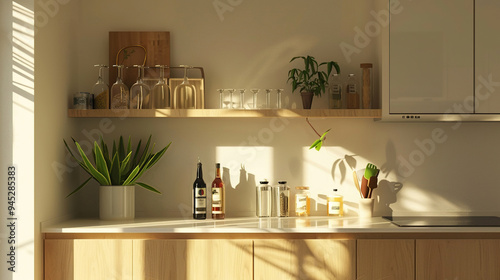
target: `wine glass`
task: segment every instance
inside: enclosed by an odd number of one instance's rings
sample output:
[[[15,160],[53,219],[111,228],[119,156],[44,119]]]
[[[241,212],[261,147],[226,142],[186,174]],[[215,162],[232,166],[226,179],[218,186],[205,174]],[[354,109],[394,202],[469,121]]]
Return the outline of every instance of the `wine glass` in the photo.
[[[255,89],[251,89],[253,100],[253,109],[257,109],[258,108],[257,101],[258,101],[257,97],[260,90],[261,89],[259,89],[253,88]]]
[[[240,109],[244,109],[244,105],[245,99],[244,97],[246,89],[239,89],[240,98],[239,101],[239,107]]]
[[[228,94],[226,98],[225,99],[224,104],[226,104],[226,108],[228,109],[232,109],[234,107],[233,104],[233,94],[235,91],[235,89],[227,89]]]
[[[275,90],[277,91],[277,108],[280,109],[282,108],[282,94],[284,90],[285,89],[279,89]]]
[[[129,103],[130,93],[128,87],[124,84],[122,79],[123,73],[124,65],[114,65],[112,66],[118,68],[117,74],[117,78],[116,82],[112,85],[111,90],[111,106],[110,104],[111,109],[129,109]]]
[[[174,93],[174,104],[175,108],[194,109],[196,108],[196,95],[197,95],[195,87],[189,83],[187,76],[187,72],[188,68],[193,68],[184,64],[179,66],[184,68],[184,79],[182,83],[175,88]]]
[[[224,89],[217,89],[217,91],[219,94],[219,108],[222,109],[224,108],[224,103],[225,105],[224,100]]]
[[[156,65],[155,67],[159,68],[160,70],[160,75],[159,80],[154,86],[152,90],[153,97],[153,101],[152,108],[157,109],[171,108],[171,101],[170,90],[168,85],[165,81],[164,74],[164,69],[169,67],[165,65]]]
[[[94,108],[97,109],[108,109],[109,107],[109,87],[104,81],[102,77],[103,75],[103,70],[104,68],[108,68],[108,66],[104,65],[94,65],[94,67],[99,67],[98,72],[98,78],[92,89],[92,93],[94,96]]]
[[[150,97],[150,87],[144,83],[144,71],[145,67],[142,65],[135,65],[132,67],[138,68],[138,80],[132,86],[130,90],[130,109],[149,109],[151,105],[149,101]]]
[[[271,108],[271,95],[272,89],[266,89],[266,108],[269,109]]]

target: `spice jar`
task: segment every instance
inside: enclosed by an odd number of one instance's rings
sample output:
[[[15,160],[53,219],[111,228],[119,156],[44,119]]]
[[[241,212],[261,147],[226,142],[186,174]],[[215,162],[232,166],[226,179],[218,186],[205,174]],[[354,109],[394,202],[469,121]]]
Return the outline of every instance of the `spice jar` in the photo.
[[[259,217],[270,217],[271,213],[271,198],[272,200],[271,193],[271,186],[268,185],[268,181],[266,180],[262,180],[264,181],[260,181],[260,185],[256,187],[256,215]]]
[[[295,212],[296,216],[309,216],[310,214],[310,196],[309,187],[303,186],[298,186],[300,187],[296,187],[295,204]]]
[[[278,184],[280,184],[272,189],[274,189],[273,202],[273,207],[272,216],[283,217],[288,217],[289,215],[289,204],[290,188],[286,185],[287,181],[279,181]]]
[[[327,197],[327,215],[330,216],[337,216],[339,217],[343,216],[343,196],[339,194],[338,195],[337,189],[333,189],[334,194],[330,196]]]

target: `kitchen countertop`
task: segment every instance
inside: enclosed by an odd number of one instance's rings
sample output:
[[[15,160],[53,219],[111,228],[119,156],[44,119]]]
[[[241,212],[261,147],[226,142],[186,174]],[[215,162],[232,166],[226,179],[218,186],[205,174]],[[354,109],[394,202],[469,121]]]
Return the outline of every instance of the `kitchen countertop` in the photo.
[[[55,223],[42,225],[42,233],[70,233],[74,234],[81,233],[246,233],[355,233],[473,233],[500,233],[500,227],[399,227],[380,217],[367,218],[349,217],[318,217],[259,218],[255,217],[239,218],[227,218],[223,220],[214,220],[210,219],[204,220],[161,218],[137,218],[132,221],[102,221],[98,219],[73,219]]]

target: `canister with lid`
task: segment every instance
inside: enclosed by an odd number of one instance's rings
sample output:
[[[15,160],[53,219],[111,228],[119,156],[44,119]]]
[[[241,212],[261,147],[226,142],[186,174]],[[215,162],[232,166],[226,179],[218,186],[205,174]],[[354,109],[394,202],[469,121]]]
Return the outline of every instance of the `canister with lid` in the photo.
[[[256,187],[256,215],[259,217],[269,217],[271,216],[272,196],[272,188],[267,180],[262,180],[264,181],[260,181],[260,185]]]
[[[309,216],[310,214],[310,196],[309,187],[305,186],[298,186],[300,187],[296,187],[295,202],[295,212],[296,216]]]
[[[273,198],[273,207],[272,216],[283,217],[288,217],[289,215],[290,193],[290,188],[286,185],[287,181],[279,181],[278,183],[279,185],[274,187],[273,190],[274,193]]]

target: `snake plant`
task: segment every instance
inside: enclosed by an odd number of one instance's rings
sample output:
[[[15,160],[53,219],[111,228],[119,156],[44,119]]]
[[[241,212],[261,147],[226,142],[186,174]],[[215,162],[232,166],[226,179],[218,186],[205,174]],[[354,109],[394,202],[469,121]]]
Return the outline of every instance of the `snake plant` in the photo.
[[[141,182],[137,182],[143,174],[159,161],[171,144],[171,142],[157,153],[153,152],[155,144],[151,144],[151,135],[142,151],[141,149],[141,139],[133,153],[131,146],[131,136],[126,147],[122,136],[120,136],[118,146],[114,140],[111,154],[102,137],[100,137],[100,147],[96,140],[92,150],[92,161],[86,155],[78,142],[72,139],[78,151],[80,158],[77,158],[69,147],[65,140],[63,140],[67,150],[70,154],[89,176],[83,183],[68,195],[69,196],[77,192],[83,187],[92,179],[96,180],[101,185],[137,185],[156,193],[161,194],[161,192],[149,185]]]

